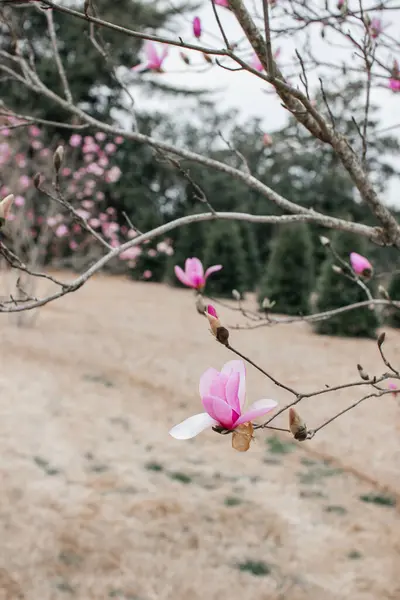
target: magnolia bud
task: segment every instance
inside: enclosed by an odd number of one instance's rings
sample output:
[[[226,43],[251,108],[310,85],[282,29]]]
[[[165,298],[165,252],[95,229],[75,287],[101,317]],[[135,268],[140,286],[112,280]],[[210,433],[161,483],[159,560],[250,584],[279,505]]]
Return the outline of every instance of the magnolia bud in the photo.
[[[53,164],[57,174],[61,166],[64,156],[64,149],[62,145],[59,145],[54,153],[53,158]]]
[[[253,433],[254,429],[251,422],[248,422],[237,426],[234,430],[232,434],[232,448],[240,452],[244,452],[248,450],[251,442],[253,438]]]
[[[42,182],[42,176],[39,172],[35,174],[33,178],[33,182],[36,189],[38,189],[40,186]]]
[[[228,329],[222,326],[217,328],[216,335],[216,339],[222,344],[226,346],[228,345],[229,333]]]
[[[14,200],[14,195],[12,194],[8,194],[0,203],[0,226],[4,225],[4,223],[7,218]]]
[[[182,59],[184,63],[188,65],[190,64],[190,60],[186,53],[180,52],[179,55],[181,59]]]
[[[235,300],[239,301],[241,300],[241,296],[239,291],[235,289],[232,290],[232,295]]]
[[[295,439],[299,441],[303,441],[307,439],[308,430],[306,425],[294,408],[291,407],[289,410],[289,428]]]
[[[344,273],[343,272],[341,268],[337,265],[332,265],[332,269],[335,273],[340,274]]]
[[[359,364],[357,364],[357,368],[360,376],[363,380],[369,380],[369,375],[364,371],[362,366]]]
[[[201,294],[197,294],[196,298],[196,302],[195,305],[198,312],[198,313],[203,315],[205,313],[206,309],[207,308],[205,303]]]
[[[208,305],[205,310],[206,310],[205,314],[209,322],[211,331],[215,338],[216,336],[217,338],[217,330],[222,327],[215,309],[212,305]]]
[[[271,309],[277,303],[274,301],[272,301],[272,303],[268,297],[265,297],[263,300],[262,304],[262,308],[265,310]]]
[[[382,297],[383,297],[388,300],[390,300],[390,297],[388,291],[381,285],[378,286],[378,291]]]
[[[208,62],[209,64],[213,64],[213,62],[212,58],[208,55],[204,53],[203,52],[203,56],[207,63]]]
[[[382,346],[385,340],[386,335],[385,332],[382,332],[379,336],[377,342],[379,349]]]
[[[321,236],[319,237],[320,243],[324,246],[329,246],[331,242],[329,238],[325,236]]]

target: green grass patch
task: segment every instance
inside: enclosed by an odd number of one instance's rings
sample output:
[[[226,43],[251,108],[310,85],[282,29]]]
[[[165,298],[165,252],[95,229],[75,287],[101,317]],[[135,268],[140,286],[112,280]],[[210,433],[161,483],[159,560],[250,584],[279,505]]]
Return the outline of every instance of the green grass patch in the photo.
[[[188,484],[192,482],[192,477],[182,472],[177,471],[179,472],[171,472],[169,473],[169,477],[174,480],[178,481],[185,484]]]
[[[240,571],[250,573],[255,576],[268,576],[271,572],[271,568],[268,564],[263,561],[258,561],[248,560],[237,565],[237,566]]]
[[[296,448],[297,444],[293,442],[285,442],[280,439],[276,436],[273,436],[266,439],[266,442],[268,446],[268,451],[274,454],[287,454],[293,452]]]
[[[236,496],[227,496],[224,501],[224,503],[225,505],[230,507],[235,506],[242,504],[242,499]]]
[[[396,505],[396,499],[392,496],[385,494],[375,494],[371,493],[371,494],[360,495],[360,500],[367,503],[372,503],[383,506],[390,506],[392,507]]]
[[[160,463],[151,461],[145,464],[145,468],[150,471],[159,472],[163,471],[164,468]]]

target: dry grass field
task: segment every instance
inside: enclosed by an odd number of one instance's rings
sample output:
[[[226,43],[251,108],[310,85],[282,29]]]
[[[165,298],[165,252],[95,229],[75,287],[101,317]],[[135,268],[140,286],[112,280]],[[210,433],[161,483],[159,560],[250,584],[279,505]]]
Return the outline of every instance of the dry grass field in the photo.
[[[167,429],[184,418],[202,410],[197,390],[199,377],[208,366],[220,367],[234,357],[212,339],[204,319],[195,312],[192,292],[99,275],[79,291],[43,308],[35,327],[16,327],[8,316],[2,315],[0,390],[0,600],[100,600],[112,598],[123,600],[400,600],[400,402],[390,396],[369,400],[303,444],[271,431],[259,433],[249,452],[242,454],[232,451],[230,436],[220,436],[210,430],[187,442],[172,440]],[[357,361],[370,373],[383,371],[375,342],[314,336],[305,324],[230,333],[233,344],[286,383],[304,391],[357,379]],[[359,389],[304,400],[300,412],[311,428],[361,396]],[[290,396],[270,383],[252,368],[247,368],[248,400],[271,396],[283,404]],[[387,350],[389,357],[400,365],[400,332],[387,330]],[[226,324],[235,324],[233,313],[221,311]],[[286,416],[276,422],[286,427]]]

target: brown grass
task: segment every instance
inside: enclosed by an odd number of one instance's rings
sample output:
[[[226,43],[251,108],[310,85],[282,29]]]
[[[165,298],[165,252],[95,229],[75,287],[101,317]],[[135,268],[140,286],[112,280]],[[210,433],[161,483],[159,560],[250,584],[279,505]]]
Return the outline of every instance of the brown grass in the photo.
[[[99,276],[78,292],[43,309],[36,328],[16,328],[3,317],[1,354],[0,447],[1,464],[0,525],[0,600],[118,599],[127,600],[322,600],[400,600],[400,528],[397,508],[359,499],[389,489],[392,495],[400,494],[400,406],[391,396],[370,400],[319,433],[314,440],[301,444],[268,432],[259,434],[250,451],[242,455],[232,450],[230,438],[207,432],[188,443],[170,439],[168,428],[201,409],[197,389],[199,376],[209,365],[218,368],[232,357],[208,335],[206,322],[195,311],[191,292]],[[357,361],[371,374],[383,370],[373,341],[344,340],[313,336],[304,324],[246,332],[232,332],[232,343],[290,385],[307,390],[357,379]],[[310,428],[359,397],[359,389],[305,400],[300,411]],[[284,403],[290,399],[252,369],[248,369],[248,400],[271,396]],[[400,346],[399,332],[389,330],[387,346],[391,359],[396,360]],[[221,311],[226,324],[235,324],[231,313]],[[286,426],[285,416],[277,423]]]

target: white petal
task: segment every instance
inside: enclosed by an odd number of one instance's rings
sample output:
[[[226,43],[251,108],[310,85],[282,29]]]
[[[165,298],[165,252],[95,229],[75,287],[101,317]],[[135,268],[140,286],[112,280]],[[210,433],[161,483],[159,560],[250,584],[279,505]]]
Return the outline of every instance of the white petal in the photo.
[[[194,437],[200,433],[204,430],[213,426],[218,425],[218,422],[211,417],[208,413],[200,413],[188,418],[188,419],[173,427],[169,432],[170,435],[176,439],[183,440],[189,439]]]

